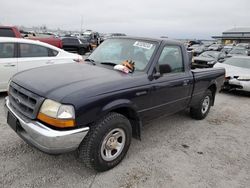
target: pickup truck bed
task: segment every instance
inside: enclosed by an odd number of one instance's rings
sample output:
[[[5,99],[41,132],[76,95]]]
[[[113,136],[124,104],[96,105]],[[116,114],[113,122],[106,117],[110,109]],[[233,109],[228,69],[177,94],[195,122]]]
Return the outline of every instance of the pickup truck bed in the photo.
[[[8,123],[22,138],[37,148],[47,153],[62,153],[78,149],[80,158],[89,167],[99,171],[104,171],[110,169],[119,164],[126,154],[130,144],[132,136],[141,140],[141,128],[145,121],[163,115],[169,115],[188,108],[190,109],[191,117],[200,120],[205,118],[214,104],[216,92],[220,90],[225,74],[225,70],[220,68],[197,69],[191,70],[190,58],[183,44],[175,41],[142,38],[120,37],[105,40],[82,64],[67,64],[40,68],[27,71],[17,74],[11,80],[6,102],[8,113]]]

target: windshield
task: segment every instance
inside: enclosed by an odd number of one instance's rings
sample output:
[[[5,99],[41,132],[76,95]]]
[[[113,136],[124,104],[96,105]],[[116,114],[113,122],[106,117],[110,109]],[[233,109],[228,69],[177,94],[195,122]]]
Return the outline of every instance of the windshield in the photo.
[[[250,58],[230,58],[224,62],[226,64],[238,67],[250,69]]]
[[[107,39],[87,58],[93,60],[97,63],[104,63],[121,64],[125,61],[128,60],[132,60],[135,64],[135,71],[143,71],[146,67],[149,62],[156,47],[156,43],[146,41],[130,39]]]

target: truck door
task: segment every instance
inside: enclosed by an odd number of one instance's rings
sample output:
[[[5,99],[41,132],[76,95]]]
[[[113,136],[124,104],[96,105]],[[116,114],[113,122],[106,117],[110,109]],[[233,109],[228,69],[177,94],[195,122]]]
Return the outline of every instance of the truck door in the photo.
[[[191,96],[192,83],[193,79],[189,72],[185,71],[184,60],[183,61],[182,51],[180,46],[169,45],[164,47],[159,58],[158,62],[156,66],[156,71],[159,65],[167,65],[168,69],[167,72],[157,79],[152,80],[152,103],[153,109],[157,115],[167,114],[171,114],[186,108]]]
[[[55,59],[54,57],[50,57],[49,52],[49,48],[46,48],[46,47],[34,44],[22,43],[20,43],[19,46],[19,50],[18,67],[18,71],[21,71],[29,69],[38,67],[51,65],[55,64]]]
[[[6,90],[9,79],[17,72],[17,67],[16,48],[16,44],[14,43],[0,43],[0,91],[4,91]]]

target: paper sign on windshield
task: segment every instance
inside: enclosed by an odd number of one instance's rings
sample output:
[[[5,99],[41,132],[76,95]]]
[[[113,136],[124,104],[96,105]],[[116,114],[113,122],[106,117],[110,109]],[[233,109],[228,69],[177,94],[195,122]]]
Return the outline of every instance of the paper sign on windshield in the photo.
[[[148,43],[144,42],[137,41],[132,45],[134,46],[146,49],[148,49],[148,50],[152,48],[153,44]]]

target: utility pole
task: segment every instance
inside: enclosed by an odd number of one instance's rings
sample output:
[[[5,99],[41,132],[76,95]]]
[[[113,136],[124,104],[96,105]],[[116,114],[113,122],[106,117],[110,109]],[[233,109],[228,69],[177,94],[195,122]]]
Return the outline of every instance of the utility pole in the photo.
[[[83,16],[81,14],[81,28],[80,29],[82,35],[83,30],[82,32],[83,22]]]

